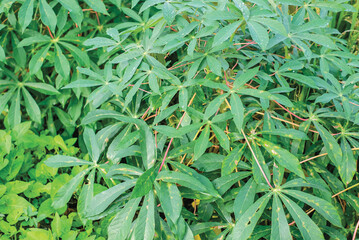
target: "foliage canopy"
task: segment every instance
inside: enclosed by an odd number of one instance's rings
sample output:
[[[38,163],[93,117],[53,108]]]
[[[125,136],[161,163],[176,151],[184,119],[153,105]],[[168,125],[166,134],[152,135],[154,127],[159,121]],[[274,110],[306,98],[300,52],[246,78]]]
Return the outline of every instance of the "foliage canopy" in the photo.
[[[359,213],[357,161],[359,154],[359,58],[356,54],[358,5],[347,0],[335,1],[270,0],[174,1],[155,0],[139,1],[106,0],[102,1],[84,0],[2,0],[0,4],[0,116],[1,123],[0,138],[0,225],[1,239],[180,239],[270,239],[274,240],[303,239],[345,239],[352,237]]]

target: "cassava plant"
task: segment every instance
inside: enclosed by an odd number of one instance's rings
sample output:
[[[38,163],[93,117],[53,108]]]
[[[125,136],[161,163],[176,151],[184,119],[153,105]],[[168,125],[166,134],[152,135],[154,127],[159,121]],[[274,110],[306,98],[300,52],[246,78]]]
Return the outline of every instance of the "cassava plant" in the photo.
[[[42,181],[50,183],[63,174],[69,174],[62,186],[48,196],[52,212],[43,217],[37,225],[27,226],[29,232],[12,233],[11,237],[26,238],[33,228],[49,229],[48,222],[53,222],[46,239],[66,239],[56,227],[61,220],[65,223],[70,212],[76,217],[75,228],[82,226],[86,231],[79,239],[143,240],[160,239],[225,239],[229,240],[260,239],[282,240],[297,239],[356,239],[359,223],[359,185],[357,167],[359,152],[359,59],[356,48],[358,3],[353,1],[304,0],[206,0],[200,1],[126,0],[52,0],[5,0],[0,3],[0,110],[2,126],[9,131],[31,120],[33,134],[61,139],[60,148],[39,157],[49,168],[59,172]],[[79,152],[69,152],[62,139],[79,148]],[[14,220],[9,226],[19,227]],[[0,179],[5,186],[8,179]]]

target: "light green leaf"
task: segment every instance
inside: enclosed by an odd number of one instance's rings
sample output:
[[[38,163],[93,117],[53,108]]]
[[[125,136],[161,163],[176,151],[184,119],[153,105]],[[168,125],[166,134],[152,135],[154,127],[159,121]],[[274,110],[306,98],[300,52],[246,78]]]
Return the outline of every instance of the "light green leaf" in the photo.
[[[256,226],[258,221],[266,207],[267,204],[272,194],[271,193],[267,193],[267,194],[260,198],[243,213],[236,223],[232,231],[231,235],[229,235],[228,239],[231,240],[245,240],[249,238],[251,236],[255,226]]]
[[[299,229],[304,239],[309,239],[324,240],[324,238],[323,234],[319,228],[307,214],[294,202],[282,194],[280,194],[280,197],[287,208],[289,212],[295,221],[297,226]]]
[[[231,112],[233,116],[233,120],[239,132],[243,128],[244,114],[244,107],[240,98],[237,94],[232,94],[231,97],[230,101],[231,107]]]
[[[292,238],[287,220],[285,214],[281,200],[278,198],[277,194],[274,194],[273,200],[272,211],[272,220],[271,225],[272,223],[271,232],[271,240],[285,240],[290,239]]]
[[[225,94],[217,96],[214,100],[209,103],[205,111],[204,116],[204,120],[206,120],[214,114],[216,113],[220,106],[223,102],[228,96],[230,94]]]
[[[221,64],[218,59],[212,56],[213,55],[208,55],[206,59],[209,67],[212,72],[217,75],[220,76],[222,75],[221,69],[221,67],[222,69]]]
[[[135,199],[130,199],[126,204],[124,208],[123,208],[118,212],[110,223],[108,227],[108,239],[110,240],[127,239],[127,237],[131,230],[131,226],[133,218],[136,212],[138,206],[140,202],[141,198],[137,198]]]
[[[201,133],[200,137],[198,138],[194,147],[194,160],[196,160],[206,151],[208,144],[209,139],[210,129],[209,125],[207,124]]]
[[[36,102],[30,94],[26,89],[27,88],[22,88],[23,94],[24,99],[27,112],[32,120],[38,123],[41,123],[41,112]]]
[[[56,49],[55,56],[55,70],[65,79],[67,79],[70,73],[70,68],[69,63],[65,56],[63,54],[61,48],[57,45],[59,44],[55,44]]]
[[[134,233],[135,239],[142,240],[151,240],[154,238],[155,232],[155,204],[154,195],[153,191],[150,191],[146,196],[145,198],[136,222],[136,227],[135,225]]]
[[[286,168],[301,177],[304,178],[305,176],[302,169],[298,159],[292,154],[288,151],[274,144],[273,143],[261,138],[256,138],[257,142],[261,144],[267,151],[269,153],[273,156],[280,165]]]
[[[141,197],[145,195],[150,192],[153,188],[153,185],[157,175],[159,167],[155,167],[155,166],[146,171],[139,177],[135,186],[132,192],[131,198],[136,198]]]
[[[43,83],[31,82],[25,82],[24,85],[25,86],[29,87],[41,93],[48,95],[55,95],[60,93],[52,86],[48,84]]]
[[[216,137],[219,142],[220,145],[228,152],[229,152],[230,144],[229,140],[227,136],[224,132],[224,131],[214,124],[211,124],[211,127]]]
[[[94,11],[99,12],[103,14],[108,15],[108,12],[107,12],[105,4],[101,1],[95,0],[84,0]]]
[[[51,167],[59,168],[60,167],[67,167],[85,165],[92,165],[93,163],[88,161],[82,160],[74,157],[61,155],[50,156],[44,163],[48,166]]]
[[[313,122],[321,137],[324,143],[324,145],[329,157],[336,167],[338,167],[339,172],[344,172],[340,170],[343,157],[343,155],[341,149],[339,145],[333,136],[320,124],[316,122]]]
[[[83,136],[84,142],[85,144],[91,159],[95,164],[98,160],[100,155],[100,151],[98,143],[96,136],[94,132],[91,128],[87,127],[85,127],[85,130]]]
[[[34,5],[34,1],[36,0],[26,0],[22,6],[21,7],[18,14],[19,22],[20,25],[21,27],[23,33],[24,31],[31,22],[32,20]]]
[[[271,130],[263,131],[258,132],[258,134],[269,135],[275,135],[289,138],[294,139],[305,140],[309,140],[308,136],[305,133],[298,130],[292,129],[275,129]]]
[[[182,206],[182,200],[180,192],[175,184],[170,183],[162,182],[158,189],[156,188],[161,205],[162,210],[163,209],[165,216],[175,223],[177,221],[181,214]]]
[[[295,190],[282,190],[282,192],[287,194],[305,203],[313,208],[331,223],[338,227],[342,227],[341,220],[336,208],[329,202],[313,195],[308,194],[304,192]]]
[[[48,4],[46,0],[40,0],[40,7],[39,5],[40,11],[41,19],[44,24],[48,26],[52,32],[55,32],[55,30],[57,22],[57,17],[50,5]]]
[[[230,24],[222,28],[217,32],[215,37],[214,38],[212,46],[216,46],[219,45],[228,39],[232,35],[242,22],[243,21],[237,21],[235,22]]]
[[[52,208],[57,209],[64,207],[68,202],[71,199],[72,195],[75,191],[78,186],[82,181],[84,176],[92,169],[90,168],[84,170],[79,173],[68,182],[59,189],[55,195],[53,199]]]
[[[248,21],[250,22],[247,22],[248,28],[253,39],[261,48],[263,51],[267,49],[267,46],[269,42],[269,36],[266,29],[260,24],[256,22],[252,21]]]
[[[112,202],[116,200],[120,195],[124,193],[135,185],[137,179],[132,179],[134,180],[128,180],[108,189],[98,194],[93,198],[88,206],[87,211],[87,215],[90,216],[94,216],[101,213],[107,209],[105,208],[108,208]]]
[[[223,176],[228,175],[233,172],[241,158],[246,148],[246,144],[240,144],[229,153],[223,161],[222,163],[221,174]]]
[[[356,172],[357,167],[356,166],[357,161],[354,157],[353,152],[348,142],[344,137],[341,142],[341,147],[343,154],[343,159],[340,165],[340,167],[338,167],[339,173],[344,183],[347,185],[351,182]]]
[[[257,183],[252,179],[254,178],[250,178],[245,184],[243,187],[241,187],[234,201],[233,208],[234,214],[236,219],[240,219],[240,218],[245,211],[253,204],[256,192]]]
[[[176,10],[173,5],[166,1],[163,5],[162,13],[163,13],[164,18],[166,21],[168,25],[172,25],[171,24],[176,16]]]

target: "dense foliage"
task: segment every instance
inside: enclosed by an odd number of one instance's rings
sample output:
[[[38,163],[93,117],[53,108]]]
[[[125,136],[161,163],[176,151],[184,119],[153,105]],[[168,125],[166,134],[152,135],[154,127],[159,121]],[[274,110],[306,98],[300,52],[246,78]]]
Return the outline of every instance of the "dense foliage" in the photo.
[[[247,0],[220,1],[110,0],[1,0],[0,5],[0,175],[0,239],[147,239],[273,239],[355,239],[359,212],[357,160],[359,155],[359,98],[358,15],[359,3],[346,0]]]

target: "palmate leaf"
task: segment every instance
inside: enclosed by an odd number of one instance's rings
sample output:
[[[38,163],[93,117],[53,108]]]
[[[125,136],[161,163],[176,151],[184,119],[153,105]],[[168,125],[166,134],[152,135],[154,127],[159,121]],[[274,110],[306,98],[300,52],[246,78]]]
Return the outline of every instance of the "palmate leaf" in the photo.
[[[287,208],[289,212],[295,221],[304,239],[318,239],[318,240],[322,239],[324,240],[324,238],[323,234],[319,228],[307,214],[294,202],[287,197],[280,193],[280,197]]]
[[[229,235],[227,239],[232,240],[242,240],[248,239],[251,235],[257,223],[266,207],[267,204],[271,197],[272,193],[267,193],[267,194],[260,198],[244,212],[236,222],[231,234]]]
[[[44,163],[48,166],[51,167],[58,167],[56,168],[63,167],[79,166],[84,165],[91,165],[94,163],[87,161],[83,160],[73,157],[61,155],[54,155],[56,156],[52,156],[46,160],[45,161]]]
[[[260,138],[256,138],[257,142],[261,144],[267,151],[269,153],[273,156],[280,165],[286,168],[303,178],[305,177],[302,169],[298,159],[292,154],[286,150],[264,139]]]
[[[340,168],[343,156],[342,151],[339,145],[335,139],[323,126],[316,122],[314,122],[314,124],[320,135],[323,141],[324,145],[329,157],[336,167]]]
[[[68,182],[59,189],[55,195],[53,199],[52,208],[57,209],[61,208],[66,205],[72,196],[78,186],[82,181],[84,177],[91,169],[92,168],[89,168],[84,170],[79,173]]]
[[[87,208],[87,212],[86,215],[91,216],[93,216],[101,213],[117,198],[126,191],[134,186],[137,180],[138,179],[131,179],[133,180],[128,180],[115,186],[108,189],[98,194],[92,199]]]
[[[153,191],[150,191],[146,196],[145,198],[137,219],[136,224],[134,231],[134,235],[135,239],[142,240],[152,240],[155,234],[155,202],[154,195]]]
[[[136,212],[138,206],[140,202],[141,198],[135,198],[137,199],[132,199],[128,201],[124,207],[116,214],[114,218],[111,222],[108,228],[108,234],[109,240],[113,240],[126,239],[128,235],[131,230],[131,226],[133,218]]]
[[[254,182],[252,177],[239,191],[235,199],[233,206],[233,208],[236,219],[239,219],[246,210],[253,204],[256,192],[256,189],[257,185],[255,181]]]
[[[295,190],[283,190],[282,192],[287,194],[307,204],[312,207],[319,213],[329,221],[336,226],[341,227],[342,227],[341,220],[339,215],[335,207],[330,203],[322,199],[312,195],[308,194],[307,193]]]
[[[292,238],[288,224],[282,204],[281,200],[279,198],[275,193],[273,197],[272,214],[272,220],[271,235],[271,239],[274,240],[283,240],[290,239]]]
[[[161,185],[154,185],[160,187],[156,188],[157,193],[158,191],[158,196],[161,204],[161,208],[162,208],[167,218],[171,219],[172,223],[176,223],[179,218],[181,214],[182,206],[182,199],[180,193],[180,192],[175,184],[163,182]]]
[[[155,180],[158,173],[159,166],[154,166],[142,174],[141,175],[138,179],[134,188],[132,192],[131,198],[136,198],[141,197],[145,195],[150,192],[153,188],[153,185]]]

